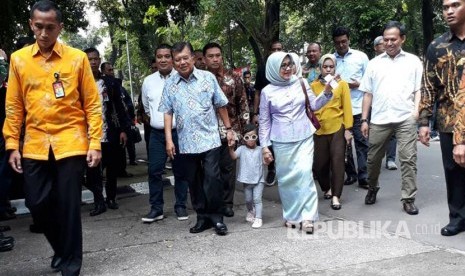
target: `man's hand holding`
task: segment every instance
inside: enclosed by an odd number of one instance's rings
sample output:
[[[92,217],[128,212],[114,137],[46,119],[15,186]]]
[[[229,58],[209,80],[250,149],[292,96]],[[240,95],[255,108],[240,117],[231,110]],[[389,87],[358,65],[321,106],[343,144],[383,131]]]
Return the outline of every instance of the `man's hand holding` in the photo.
[[[174,144],[172,140],[166,140],[166,152],[168,156],[172,159],[174,159],[174,158],[176,154],[176,149]]]
[[[430,142],[429,144],[430,138],[430,128],[426,126],[423,126],[419,128],[419,134],[420,142],[426,146],[428,146],[429,148]]]
[[[459,145],[455,145],[453,151],[453,158],[456,163],[462,167],[465,167],[465,145],[461,144]]]
[[[23,171],[21,164],[21,155],[19,151],[20,150],[15,150],[10,153],[9,161],[8,161],[13,170],[20,174],[24,172]]]
[[[100,150],[96,150],[90,149],[87,154],[86,160],[89,168],[97,167],[101,160],[101,152]]]

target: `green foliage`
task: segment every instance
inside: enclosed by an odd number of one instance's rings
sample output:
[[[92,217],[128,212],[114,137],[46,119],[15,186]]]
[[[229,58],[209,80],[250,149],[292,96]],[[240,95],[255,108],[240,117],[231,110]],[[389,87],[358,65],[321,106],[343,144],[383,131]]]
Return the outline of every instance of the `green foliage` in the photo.
[[[64,42],[71,46],[82,50],[86,49],[90,47],[94,47],[94,48],[102,42],[102,31],[100,31],[94,28],[92,28],[92,29],[86,32],[85,36],[75,32],[66,32],[66,31],[62,33],[61,38]]]
[[[0,47],[8,52],[15,50],[14,45],[17,38],[24,36],[31,36],[33,35],[29,27],[28,22],[30,15],[30,9],[36,1],[34,0],[2,0],[0,12],[0,25],[3,26],[0,30]],[[55,0],[63,14],[63,21],[65,30],[69,32],[77,32],[79,28],[87,28],[88,23],[84,15],[84,12],[86,4],[84,0]]]

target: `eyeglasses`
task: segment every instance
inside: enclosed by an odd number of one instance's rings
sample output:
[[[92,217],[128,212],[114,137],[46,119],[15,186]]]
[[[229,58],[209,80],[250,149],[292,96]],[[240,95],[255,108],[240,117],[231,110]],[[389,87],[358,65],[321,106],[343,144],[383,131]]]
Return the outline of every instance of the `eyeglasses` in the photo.
[[[281,70],[292,69],[292,68],[294,65],[295,64],[291,62],[289,63],[282,63],[280,66],[280,68]]]
[[[246,141],[253,140],[257,140],[258,136],[255,134],[251,134],[253,135],[244,135],[244,140]]]
[[[332,65],[323,65],[322,68],[327,69],[328,68],[332,69],[336,66]]]

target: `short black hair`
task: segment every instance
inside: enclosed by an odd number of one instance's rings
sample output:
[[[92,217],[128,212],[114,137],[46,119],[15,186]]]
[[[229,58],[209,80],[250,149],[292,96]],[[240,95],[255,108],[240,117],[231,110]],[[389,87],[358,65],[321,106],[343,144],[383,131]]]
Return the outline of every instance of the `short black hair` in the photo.
[[[247,124],[246,124],[243,129],[243,134],[245,135],[247,133],[255,130],[256,132],[257,128],[255,124],[249,124],[251,123]]]
[[[159,49],[167,49],[171,50],[172,48],[172,46],[168,44],[164,43],[162,43],[158,45],[155,50],[155,55],[156,53]]]
[[[113,65],[109,62],[103,62],[100,66],[100,71],[103,72],[106,66],[109,65]]]
[[[90,47],[86,49],[83,51],[87,54],[91,53],[96,52],[99,57],[100,57],[100,53],[99,52],[96,48],[92,47]]]
[[[251,76],[251,72],[249,70],[245,70],[243,73],[243,77],[245,77],[245,75],[250,74]]]
[[[222,49],[220,45],[218,43],[214,42],[209,42],[211,43],[207,43],[203,48],[202,52],[204,56],[205,56],[208,49],[215,48],[219,48],[221,53],[222,53]]]
[[[178,53],[181,52],[187,47],[191,53],[191,55],[194,55],[194,51],[191,43],[187,41],[182,41],[174,44],[171,49],[172,56],[174,56],[174,53]]]
[[[384,26],[383,33],[388,29],[395,28],[397,28],[399,30],[400,34],[400,36],[405,36],[406,34],[406,30],[405,25],[404,25],[398,21],[390,21]]]
[[[30,45],[35,43],[35,38],[31,37],[19,37],[15,45],[17,50],[18,50],[26,46],[26,45]]]
[[[153,57],[150,62],[149,66],[152,66],[150,65],[156,62],[156,58],[154,57]]]
[[[350,38],[350,33],[349,29],[343,26],[338,26],[333,30],[332,35],[333,41],[334,39],[334,38],[345,35],[348,37],[346,38]]]
[[[32,20],[34,13],[35,12],[33,11],[38,10],[42,12],[47,12],[52,10],[55,11],[56,15],[56,20],[60,23],[62,23],[62,13],[59,8],[57,4],[55,2],[47,0],[40,0],[33,5],[30,12],[30,17]]]

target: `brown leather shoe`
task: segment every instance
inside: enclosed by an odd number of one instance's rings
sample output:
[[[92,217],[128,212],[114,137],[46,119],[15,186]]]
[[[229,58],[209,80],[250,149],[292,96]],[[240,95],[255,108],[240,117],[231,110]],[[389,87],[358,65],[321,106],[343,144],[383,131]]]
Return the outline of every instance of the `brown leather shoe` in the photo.
[[[414,202],[403,202],[403,208],[406,213],[410,215],[417,215],[419,212],[418,208],[414,205]]]
[[[366,205],[370,205],[375,204],[376,200],[377,192],[378,192],[380,188],[379,187],[375,187],[375,188],[370,187],[368,190],[368,192],[365,198],[365,203]]]

